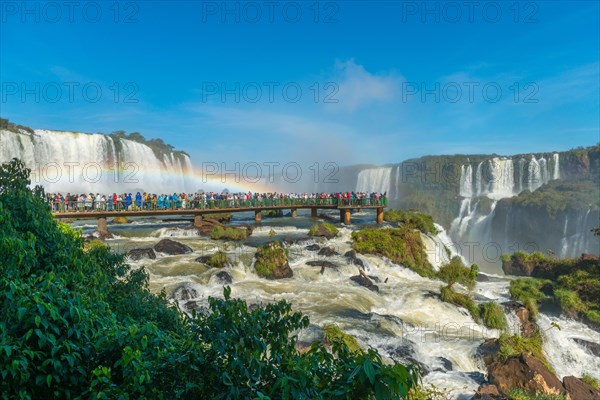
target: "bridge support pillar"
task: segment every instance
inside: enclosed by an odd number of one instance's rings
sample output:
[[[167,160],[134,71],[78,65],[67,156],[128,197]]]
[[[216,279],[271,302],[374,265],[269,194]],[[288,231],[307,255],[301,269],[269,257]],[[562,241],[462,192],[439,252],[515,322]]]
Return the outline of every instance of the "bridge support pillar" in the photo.
[[[346,225],[350,225],[351,223],[351,216],[350,209],[348,208],[344,209],[340,209],[340,222],[344,223]]]
[[[317,208],[311,208],[311,218],[315,219],[317,218],[317,214],[318,210]]]
[[[255,211],[255,220],[256,222],[260,222],[262,218],[262,214],[260,210],[256,210],[258,211]]]
[[[107,221],[106,217],[101,217],[97,218],[97,229],[98,233],[102,236],[108,235],[109,231],[108,233]]]
[[[377,224],[382,224],[384,220],[384,209],[382,208],[377,208],[377,212],[376,221]]]
[[[194,227],[199,228],[202,226],[202,215],[195,215],[194,218]]]
[[[291,216],[292,218],[296,218],[297,216],[297,209],[291,209]]]

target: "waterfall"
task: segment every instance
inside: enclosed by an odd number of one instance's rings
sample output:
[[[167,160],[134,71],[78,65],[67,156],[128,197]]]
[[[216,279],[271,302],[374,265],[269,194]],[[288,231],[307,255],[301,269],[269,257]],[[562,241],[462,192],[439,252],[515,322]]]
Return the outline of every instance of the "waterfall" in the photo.
[[[473,193],[472,169],[471,164],[467,164],[466,166],[461,166],[460,186],[459,191],[460,196],[465,197],[472,197]]]
[[[356,190],[358,192],[370,192],[389,193],[390,191],[391,174],[392,168],[376,168],[363,170],[359,172]]]
[[[558,153],[554,153],[553,156],[553,163],[554,165],[553,170],[552,180],[560,179],[560,172],[559,155]]]
[[[111,137],[105,135],[43,130],[34,130],[34,133],[24,132],[19,133],[3,130],[0,133],[0,162],[6,162],[15,157],[21,159],[32,171],[31,178],[32,184],[43,186],[47,192],[90,192],[103,194],[126,191],[176,192],[187,191],[186,176],[191,170],[191,162],[187,156],[167,153],[160,160],[151,148],[144,144],[122,138],[117,142]]]

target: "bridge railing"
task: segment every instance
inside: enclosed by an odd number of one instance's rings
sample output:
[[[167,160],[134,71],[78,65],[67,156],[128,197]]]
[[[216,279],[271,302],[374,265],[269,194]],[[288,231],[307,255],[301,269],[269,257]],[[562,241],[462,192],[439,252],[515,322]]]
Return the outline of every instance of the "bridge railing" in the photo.
[[[202,199],[170,201],[161,203],[156,200],[139,202],[133,201],[129,204],[121,199],[115,203],[111,200],[103,201],[62,202],[50,201],[52,212],[80,212],[103,211],[133,211],[156,210],[213,210],[217,211],[221,210],[245,208],[251,209],[273,207],[316,206],[356,207],[373,206],[387,206],[387,198],[383,197],[378,199],[372,198],[353,199],[323,198],[294,199],[288,198],[238,199]]]

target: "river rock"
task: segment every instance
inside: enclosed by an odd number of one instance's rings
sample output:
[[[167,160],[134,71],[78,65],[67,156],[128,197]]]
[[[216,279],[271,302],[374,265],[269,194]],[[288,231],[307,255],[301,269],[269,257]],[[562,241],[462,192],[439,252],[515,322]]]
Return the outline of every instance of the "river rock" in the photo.
[[[358,266],[364,268],[364,264],[362,260],[357,257],[357,254],[355,250],[350,250],[343,255],[350,260],[353,264]]]
[[[318,255],[325,256],[332,256],[340,254],[338,253],[329,247],[324,247],[319,250]]]
[[[443,367],[442,371],[452,371],[453,369],[453,363],[448,359],[444,357],[437,357],[437,358],[441,363]]]
[[[173,292],[172,297],[176,300],[190,300],[198,297],[198,292],[192,287],[189,284],[185,283],[176,288]]]
[[[561,395],[565,394],[565,390],[561,382],[554,373],[548,370],[540,360],[528,354],[524,354],[519,356],[511,356],[504,362],[497,361],[490,365],[488,369],[488,375],[490,383],[495,384],[503,394],[507,394],[512,388],[522,389],[531,394]]]
[[[480,357],[486,366],[490,365],[498,360],[498,353],[500,349],[499,341],[495,338],[490,338],[492,339],[487,339],[477,348],[476,353],[478,357]]]
[[[578,338],[574,338],[572,340],[574,341],[578,344],[584,347],[590,351],[593,354],[598,357],[600,357],[600,344],[598,343],[591,342],[583,339]]]
[[[350,279],[356,283],[367,288],[368,289],[375,292],[379,292],[379,287],[372,282],[371,279],[362,274],[358,274],[360,275],[352,276]]]
[[[320,246],[317,244],[312,244],[307,246],[306,245],[306,250],[312,251],[316,251],[320,250]]]
[[[532,337],[536,333],[538,329],[536,324],[533,319],[532,319],[528,309],[524,307],[520,307],[515,310],[516,317],[517,316],[521,324],[521,335],[524,337]]]
[[[475,400],[490,400],[503,398],[500,393],[498,389],[495,385],[485,384],[478,388],[477,392],[473,398]]]
[[[154,250],[171,255],[175,255],[191,253],[192,249],[188,246],[170,239],[163,239],[154,246]]]
[[[154,259],[156,259],[156,255],[153,249],[151,248],[136,248],[138,249],[133,249],[128,251],[127,255],[131,260],[136,261],[143,258]]]
[[[230,284],[234,281],[233,280],[231,276],[228,272],[224,271],[221,271],[216,274],[215,275],[221,284]]]
[[[572,376],[568,376],[563,378],[564,386],[568,395],[570,399],[575,400],[600,400],[600,391],[578,378]]]
[[[338,265],[334,263],[327,261],[322,260],[318,260],[316,261],[308,261],[306,264],[310,266],[314,266],[326,268],[331,268],[335,269],[338,268]]]
[[[258,275],[269,280],[288,278],[293,276],[293,272],[289,265],[286,250],[279,241],[275,241],[266,244],[266,245],[259,247],[255,255],[255,269]]]
[[[320,237],[324,237],[327,239],[335,238],[333,237],[337,236],[337,234],[330,231],[324,224],[321,223],[317,224],[312,234],[310,234],[311,236]]]

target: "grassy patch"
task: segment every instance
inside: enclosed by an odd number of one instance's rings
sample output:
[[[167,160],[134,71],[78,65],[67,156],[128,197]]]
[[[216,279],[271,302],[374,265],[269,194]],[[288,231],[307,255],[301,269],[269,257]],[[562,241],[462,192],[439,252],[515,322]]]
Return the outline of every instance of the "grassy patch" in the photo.
[[[227,255],[224,251],[219,250],[208,258],[205,263],[210,266],[214,268],[224,268],[226,265],[228,260]]]
[[[454,398],[450,393],[446,390],[439,389],[433,385],[427,386],[418,386],[413,388],[408,394],[407,400],[450,400]]]
[[[564,289],[558,289],[554,291],[554,297],[559,303],[563,312],[568,316],[572,318],[577,318],[580,313],[585,313],[588,311],[588,307],[584,304],[575,291],[572,291]]]
[[[387,229],[371,228],[367,228],[362,230],[352,233],[353,247],[357,252],[364,254],[372,254],[388,258],[394,262],[400,264],[409,268],[422,276],[431,278],[435,277],[435,273],[427,258],[424,245],[419,232],[406,228],[393,228]]]
[[[599,381],[590,375],[588,374],[584,374],[580,379],[584,382],[596,389],[600,389],[600,386]]]
[[[520,301],[524,304],[533,317],[537,316],[538,312],[538,303],[546,296],[540,289],[549,281],[532,278],[520,278],[510,282],[510,286],[509,291],[513,299]]]
[[[428,233],[435,234],[439,233],[438,229],[435,227],[433,219],[430,215],[415,211],[408,211],[391,209],[386,211],[384,215],[384,220],[388,222],[396,223],[396,222],[407,228],[416,229],[424,233]]]
[[[480,305],[480,310],[481,316],[485,325],[490,328],[503,330],[507,327],[507,323],[504,311],[502,307],[498,304],[494,302],[491,302]]]
[[[468,310],[472,316],[475,322],[479,323],[481,321],[479,309],[469,294],[465,294],[456,292],[449,286],[445,286],[440,289],[441,293],[441,297],[442,301],[450,303],[464,308]]]
[[[321,236],[324,231],[328,233],[329,235],[333,237],[338,235],[339,231],[333,224],[325,222],[321,222],[323,223],[314,224],[310,229],[308,233],[311,236]]]
[[[355,337],[344,332],[335,324],[329,324],[324,327],[325,339],[331,344],[337,341],[340,341],[344,343],[352,353],[361,353],[362,349],[358,343]]]
[[[548,395],[540,394],[536,395],[532,395],[521,389],[511,389],[509,392],[509,398],[512,400],[566,400],[566,397],[563,395],[554,395],[550,394]]]
[[[509,335],[505,333],[501,334],[499,338],[500,351],[499,352],[499,357],[501,361],[506,361],[507,358],[511,356],[525,354],[529,354],[540,360],[550,371],[554,372],[553,369],[546,359],[542,351],[542,338],[540,333],[536,332],[532,337],[522,337],[517,334],[513,335]]]
[[[111,222],[115,224],[126,224],[130,222],[127,217],[123,216],[117,216],[116,218],[115,216]]]
[[[590,310],[585,314],[588,319],[593,323],[600,325],[600,311],[596,310]]]
[[[220,239],[239,240],[243,240],[247,238],[247,229],[243,228],[225,227],[220,226],[216,225],[211,232],[211,239],[216,240]]]
[[[288,250],[282,246],[281,242],[277,241],[274,241],[258,248],[256,255],[255,270],[259,276],[270,279],[274,277],[277,270],[287,263]]]

